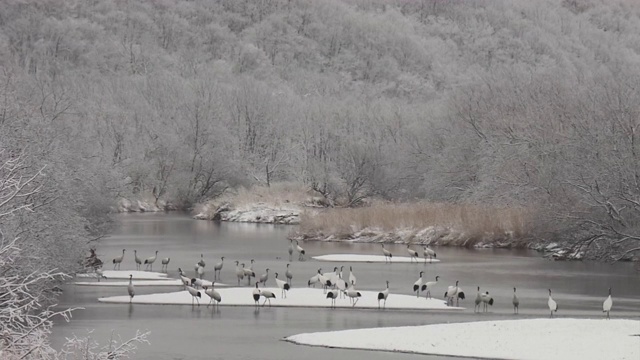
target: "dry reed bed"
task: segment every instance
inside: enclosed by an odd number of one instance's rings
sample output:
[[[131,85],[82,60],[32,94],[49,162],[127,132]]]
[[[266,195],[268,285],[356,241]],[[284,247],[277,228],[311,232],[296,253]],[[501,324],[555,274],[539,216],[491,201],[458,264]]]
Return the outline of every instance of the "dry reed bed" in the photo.
[[[343,238],[360,231],[370,229],[389,233],[402,230],[411,229],[417,231],[431,227],[443,227],[463,233],[467,238],[483,239],[489,237],[502,237],[519,238],[527,234],[530,226],[531,211],[521,208],[506,208],[460,204],[420,203],[402,204],[378,203],[368,207],[358,208],[339,208],[327,209],[320,212],[306,212],[301,215],[300,234],[313,235],[333,236]]]

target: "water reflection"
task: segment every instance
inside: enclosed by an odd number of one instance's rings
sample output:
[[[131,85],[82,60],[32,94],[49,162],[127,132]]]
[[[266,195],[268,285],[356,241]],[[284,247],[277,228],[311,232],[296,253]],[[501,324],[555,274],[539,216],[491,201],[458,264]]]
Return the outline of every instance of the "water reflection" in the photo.
[[[199,306],[195,306],[195,305],[191,307],[191,310],[192,318],[197,318],[197,319],[201,318],[201,310]]]
[[[217,317],[221,317],[221,313],[220,309],[216,306],[212,308],[211,313],[211,318]]]

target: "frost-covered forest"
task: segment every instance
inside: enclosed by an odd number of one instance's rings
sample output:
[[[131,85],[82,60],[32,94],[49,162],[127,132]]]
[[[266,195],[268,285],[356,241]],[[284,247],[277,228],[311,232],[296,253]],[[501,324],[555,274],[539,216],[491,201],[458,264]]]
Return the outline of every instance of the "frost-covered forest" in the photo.
[[[0,208],[3,276],[39,275],[49,285],[57,272],[73,272],[90,243],[110,229],[106,213],[116,198],[147,195],[187,208],[215,197],[230,188],[286,182],[306,186],[339,206],[354,207],[373,197],[389,200],[481,204],[506,208],[526,208],[531,217],[532,236],[563,237],[590,244],[596,256],[618,259],[640,250],[640,147],[637,133],[640,122],[640,3],[632,0],[322,0],[134,0],[8,0],[0,3]]]
[[[0,6],[1,115],[2,131],[14,150],[26,152],[59,173],[58,185],[72,188],[78,197],[69,201],[96,211],[116,197],[146,193],[186,208],[211,198],[229,188],[285,181],[303,184],[342,206],[357,206],[368,197],[405,201],[419,199],[442,202],[465,202],[531,209],[534,230],[588,241],[615,240],[619,250],[628,250],[639,238],[640,193],[637,132],[640,103],[640,5],[634,1],[577,0],[505,1],[424,0],[420,1],[287,1],[283,0],[157,1],[9,1]]]

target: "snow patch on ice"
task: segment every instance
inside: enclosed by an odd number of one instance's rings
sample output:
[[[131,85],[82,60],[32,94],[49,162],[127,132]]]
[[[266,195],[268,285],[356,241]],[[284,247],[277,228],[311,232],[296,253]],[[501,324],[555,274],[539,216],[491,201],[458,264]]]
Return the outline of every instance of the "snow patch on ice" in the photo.
[[[281,290],[277,288],[265,288],[261,290],[271,290],[277,297],[270,300],[273,307],[314,307],[331,308],[331,299],[327,299],[322,289],[316,288],[294,288],[288,291],[286,299],[281,297]],[[387,298],[386,310],[396,309],[429,310],[464,310],[460,307],[447,307],[444,300],[419,298],[412,295],[390,294]],[[192,305],[192,297],[186,290],[177,292],[142,295],[136,296],[132,299],[132,303],[145,304]],[[239,288],[239,287],[216,289],[222,297],[221,306],[254,306],[253,293],[253,287]],[[379,291],[358,290],[362,296],[354,307],[358,309],[378,309],[378,304],[377,298]],[[127,295],[101,298],[97,300],[106,303],[129,303],[130,299]],[[336,307],[345,308],[352,308],[351,300],[347,297],[336,299]],[[208,303],[210,299],[202,291],[200,303]],[[260,305],[265,299],[261,298]]]
[[[549,319],[529,319],[525,320],[492,321],[401,327],[378,328],[301,334],[288,337],[285,340],[299,344],[329,347],[415,353],[437,355],[487,358],[494,359],[584,359],[594,359],[625,360],[640,359],[640,321],[631,320]]]

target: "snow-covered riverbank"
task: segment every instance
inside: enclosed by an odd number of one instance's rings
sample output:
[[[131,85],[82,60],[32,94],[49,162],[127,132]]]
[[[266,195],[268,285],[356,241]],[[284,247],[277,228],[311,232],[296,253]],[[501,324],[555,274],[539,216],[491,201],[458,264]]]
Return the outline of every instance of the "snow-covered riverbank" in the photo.
[[[152,200],[140,199],[136,199],[132,200],[124,198],[118,200],[116,208],[111,210],[121,213],[142,212],[160,212],[178,210],[176,206],[163,200],[159,200],[156,202]]]
[[[194,214],[194,219],[203,220],[211,220],[237,222],[264,223],[273,224],[281,224],[296,225],[300,223],[300,214],[303,208],[293,204],[279,205],[269,205],[264,203],[260,203],[236,207],[229,203],[225,203],[220,205],[205,204],[195,216]]]

